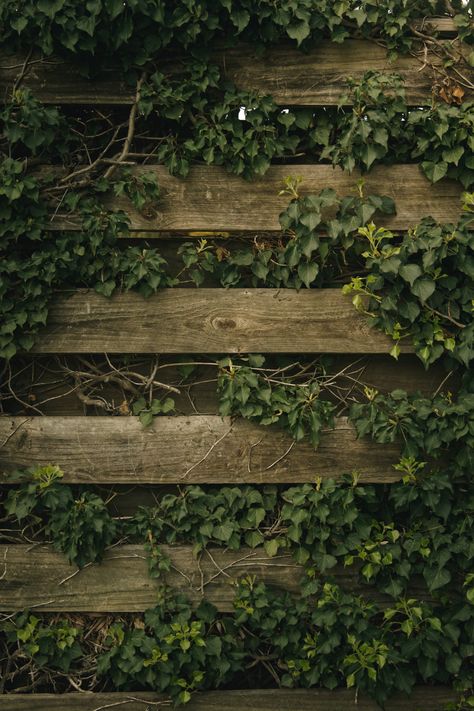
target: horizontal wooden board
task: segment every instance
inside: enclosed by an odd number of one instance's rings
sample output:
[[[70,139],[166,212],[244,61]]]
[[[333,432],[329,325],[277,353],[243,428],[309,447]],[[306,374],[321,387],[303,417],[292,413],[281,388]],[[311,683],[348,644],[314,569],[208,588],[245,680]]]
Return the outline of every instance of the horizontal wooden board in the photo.
[[[316,450],[307,442],[296,443],[283,431],[275,427],[263,427],[240,418],[232,421],[228,418],[195,415],[190,417],[158,416],[150,427],[144,428],[136,417],[0,417],[0,473],[24,467],[53,463],[60,466],[65,473],[64,481],[94,484],[131,483],[291,483],[312,481],[317,477],[339,477],[343,474],[358,470],[364,482],[393,482],[401,477],[392,467],[399,460],[399,447],[395,444],[378,445],[369,438],[357,439],[352,425],[344,418],[338,418],[335,429],[323,432],[320,447]]]
[[[157,580],[149,576],[144,548],[139,545],[124,545],[111,548],[100,565],[91,565],[77,572],[77,568],[70,566],[62,555],[46,545],[17,545],[0,545],[0,610],[7,612],[34,607],[37,611],[104,612],[140,612],[157,604],[159,586],[163,579]],[[162,551],[171,558],[172,568],[166,575],[166,584],[178,592],[186,594],[193,604],[198,604],[204,597],[222,611],[232,611],[235,592],[235,582],[248,575],[255,575],[258,580],[295,594],[299,593],[303,568],[295,563],[291,555],[280,554],[270,559],[261,548],[253,549],[243,548],[237,551],[214,548],[204,552],[199,561],[194,557],[191,546],[163,546]],[[392,600],[375,588],[359,582],[356,569],[338,567],[330,571],[330,575],[341,587],[366,597],[383,606]],[[430,599],[423,581],[410,585],[410,595],[418,599]]]
[[[355,695],[353,690],[339,689],[330,691],[325,689],[279,689],[277,690],[238,690],[209,692],[195,695],[185,708],[189,711],[346,711],[351,708],[361,711],[379,711],[380,707],[362,694]],[[0,705],[3,711],[104,711],[111,708],[126,711],[151,711],[155,709],[166,708],[162,703],[165,699],[162,695],[140,692],[114,693],[75,693],[65,695],[53,694],[13,694],[0,696]],[[386,711],[441,711],[447,703],[454,701],[457,697],[453,691],[446,687],[416,687],[410,697],[399,695],[388,701],[385,706]]]
[[[81,290],[56,297],[50,309],[47,326],[41,330],[32,349],[34,353],[238,353],[388,353],[393,344],[391,339],[369,325],[368,320],[354,309],[350,298],[337,289],[293,290],[289,289],[165,289],[147,299],[134,292],[117,294],[108,299],[92,291]],[[404,342],[401,349],[406,352],[412,348]]]
[[[407,101],[412,105],[430,104],[433,81],[439,77],[424,60],[424,54],[401,56],[391,63],[384,47],[368,40],[350,39],[341,44],[325,40],[307,52],[299,51],[294,45],[282,43],[275,47],[269,47],[263,55],[248,44],[233,48],[217,49],[212,60],[221,67],[224,76],[242,90],[270,94],[279,105],[337,105],[346,90],[348,77],[359,78],[368,70],[400,74],[405,82]],[[134,101],[134,87],[125,81],[116,70],[111,69],[92,79],[85,77],[83,67],[54,56],[43,58],[34,55],[30,60],[22,82],[42,101],[49,104],[92,105],[128,105]],[[0,58],[0,96],[5,96],[11,89],[16,78],[24,66],[26,55],[8,55],[1,53]],[[160,71],[169,72],[179,71],[180,58],[167,55],[160,63]],[[440,63],[436,57],[431,57],[434,64]],[[446,34],[452,33],[452,24]],[[446,26],[446,19],[441,24]]]
[[[351,174],[330,165],[298,165],[272,165],[263,178],[250,182],[231,174],[220,166],[194,166],[185,180],[173,177],[164,166],[148,165],[134,170],[154,174],[161,188],[161,198],[155,206],[148,205],[140,212],[135,209],[128,198],[114,196],[107,205],[114,209],[121,209],[129,214],[131,228],[149,238],[153,232],[214,231],[245,232],[280,231],[279,214],[289,205],[289,195],[279,195],[287,176],[298,176],[302,178],[300,195],[313,194],[331,186],[341,197],[356,193],[356,182],[361,176],[356,170]],[[375,166],[364,178],[366,194],[384,194],[395,199],[397,214],[389,217],[375,216],[376,223],[394,230],[404,230],[414,226],[425,216],[431,216],[439,221],[456,221],[461,213],[461,185],[455,181],[443,180],[432,185],[422,173],[418,165]],[[78,224],[58,211],[55,220],[50,223],[53,229],[77,229]]]

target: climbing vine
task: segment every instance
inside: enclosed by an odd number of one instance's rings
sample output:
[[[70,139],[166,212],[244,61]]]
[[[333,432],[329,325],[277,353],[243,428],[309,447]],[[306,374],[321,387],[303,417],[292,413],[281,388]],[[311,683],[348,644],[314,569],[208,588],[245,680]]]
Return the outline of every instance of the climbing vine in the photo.
[[[3,501],[5,541],[49,541],[78,570],[102,560],[109,548],[122,541],[143,544],[151,576],[164,583],[172,564],[166,546],[190,544],[198,560],[213,549],[262,548],[269,559],[285,552],[301,567],[301,596],[295,597],[249,577],[236,582],[232,613],[223,614],[204,601],[195,610],[187,599],[163,588],[157,605],[141,616],[107,620],[100,631],[70,617],[50,619],[26,611],[2,621],[2,691],[39,688],[150,689],[168,694],[174,703],[187,703],[195,691],[225,687],[244,679],[256,686],[347,687],[365,691],[382,704],[397,691],[410,693],[416,683],[451,684],[461,693],[460,709],[474,706],[472,666],[474,625],[474,494],[471,475],[474,444],[474,396],[469,375],[474,337],[473,238],[474,133],[472,13],[458,0],[401,0],[321,2],[240,0],[157,2],[109,0],[28,0],[21,4],[6,0],[0,8],[3,47],[24,55],[13,86],[0,111],[0,353],[8,403],[42,414],[32,391],[24,401],[14,390],[15,364],[19,354],[31,348],[57,290],[88,287],[109,298],[116,290],[138,290],[144,297],[180,284],[290,288],[341,287],[372,326],[394,339],[391,354],[398,359],[409,342],[426,368],[440,362],[448,373],[434,394],[379,390],[362,383],[348,365],[335,374],[326,358],[302,362],[283,357],[272,361],[259,354],[181,360],[176,364],[182,383],[188,383],[199,363],[213,368],[220,415],[281,427],[296,442],[307,439],[316,449],[338,415],[347,414],[358,435],[382,443],[400,442],[399,480],[389,486],[358,483],[363,472],[349,472],[339,481],[316,479],[300,486],[183,486],[124,517],[114,515],[107,497],[96,488],[64,484],[61,468],[52,465],[15,472]],[[248,180],[263,176],[273,163],[286,164],[288,177],[281,189],[290,202],[280,216],[281,231],[241,241],[200,239],[182,243],[171,266],[155,247],[132,245],[128,207],[152,218],[163,197],[152,164],[161,163],[175,176],[185,178],[194,164],[218,165]],[[212,48],[244,40],[261,52],[284,39],[306,51],[328,39],[337,42],[356,37],[377,40],[390,54],[411,53],[435,73],[431,103],[423,107],[408,104],[402,75],[369,71],[356,80],[350,77],[338,108],[283,107],[269,97],[235,87]],[[312,196],[298,177],[299,162],[326,163],[363,174],[379,164],[416,163],[429,181],[456,179],[465,190],[462,217],[455,223],[438,224],[428,215],[403,235],[380,226],[397,208],[389,196],[369,194],[361,178],[350,195],[339,196],[330,187]],[[115,365],[107,355],[105,365],[92,358],[55,364],[83,405],[116,415],[135,415],[145,427],[178,409],[179,389],[160,380],[158,357],[148,373],[130,359]],[[119,70],[133,97],[130,107],[69,110],[43,105],[25,85],[29,70],[52,55],[75,63],[91,79]],[[458,38],[443,43],[425,17],[445,13],[454,18]],[[346,568],[363,596],[343,587],[337,572]],[[120,403],[106,398],[100,388],[113,384],[121,389]],[[387,597],[385,605],[369,601],[374,590]],[[163,49],[175,59],[163,63]]]
[[[272,590],[248,577],[237,589],[233,616],[221,619],[207,602],[194,613],[188,603],[174,596],[146,613],[144,623],[132,628],[111,624],[97,662],[100,675],[105,675],[116,688],[133,688],[135,684],[170,694],[175,701],[186,703],[194,690],[220,687],[245,667],[269,661],[272,679],[286,686],[358,686],[382,702],[395,691],[409,692],[417,681],[455,682],[459,689],[469,689],[472,682],[469,669],[473,587],[471,563],[474,546],[474,493],[468,467],[438,463],[430,467],[420,459],[405,456],[396,467],[402,479],[390,486],[358,484],[356,474],[338,483],[329,480],[289,487],[265,486],[182,487],[177,493],[164,494],[154,507],[141,507],[126,520],[112,518],[104,501],[85,487],[71,487],[60,482],[63,473],[54,465],[22,473],[27,481],[11,491],[5,502],[5,511],[32,531],[38,526],[75,565],[82,566],[100,560],[114,539],[146,543],[154,575],[163,575],[170,568],[161,544],[191,543],[198,558],[209,546],[234,549],[263,547],[270,558],[286,550],[304,567],[300,600]],[[9,642],[18,645],[17,655],[32,659],[35,665],[70,672],[81,656],[80,632],[65,621],[43,627],[39,617],[23,613],[2,625]],[[344,589],[332,577],[335,567],[349,566],[364,586],[374,586],[393,600],[384,610]],[[414,600],[409,587],[421,576],[435,603]],[[433,457],[439,452],[428,436],[419,454]],[[418,442],[417,430],[409,431],[413,442]]]

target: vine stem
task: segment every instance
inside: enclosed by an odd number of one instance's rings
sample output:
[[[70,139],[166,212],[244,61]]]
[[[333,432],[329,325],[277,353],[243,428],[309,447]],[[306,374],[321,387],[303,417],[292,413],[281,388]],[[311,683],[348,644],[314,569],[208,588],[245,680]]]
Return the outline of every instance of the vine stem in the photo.
[[[129,117],[128,128],[128,132],[121,152],[116,162],[113,163],[107,170],[104,175],[104,179],[110,179],[120,163],[121,163],[127,158],[135,132],[135,126],[139,103],[141,95],[141,89],[145,79],[146,74],[144,72],[137,83],[135,100],[131,108]]]

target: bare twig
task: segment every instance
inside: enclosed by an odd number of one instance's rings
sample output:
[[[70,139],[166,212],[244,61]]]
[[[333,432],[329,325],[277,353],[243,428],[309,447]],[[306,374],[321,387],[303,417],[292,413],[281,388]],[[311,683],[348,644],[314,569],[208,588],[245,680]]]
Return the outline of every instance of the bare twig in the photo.
[[[213,444],[202,458],[186,470],[186,472],[179,478],[184,478],[192,471],[204,461],[205,461],[217,445],[232,431],[232,427],[226,432],[215,442]]]

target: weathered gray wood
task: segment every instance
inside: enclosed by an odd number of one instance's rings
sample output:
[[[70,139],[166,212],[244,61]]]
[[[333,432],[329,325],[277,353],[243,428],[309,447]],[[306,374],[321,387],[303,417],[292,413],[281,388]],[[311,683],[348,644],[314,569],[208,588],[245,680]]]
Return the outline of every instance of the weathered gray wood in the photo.
[[[92,291],[81,290],[56,297],[50,309],[47,326],[41,330],[32,349],[34,353],[234,353],[264,352],[274,353],[388,353],[393,344],[391,339],[370,326],[366,318],[354,309],[350,297],[343,295],[339,289],[294,290],[290,289],[204,289],[165,289],[146,299],[134,292],[117,294],[108,299]],[[403,353],[412,350],[409,344],[402,343]]]
[[[359,78],[368,70],[391,73],[397,72],[404,78],[408,102],[413,105],[430,104],[433,80],[438,77],[424,60],[423,52],[419,58],[410,55],[400,56],[393,62],[389,62],[385,48],[369,40],[351,39],[339,44],[326,40],[308,52],[301,52],[293,45],[282,43],[275,47],[271,47],[262,55],[246,44],[234,48],[216,49],[213,60],[220,65],[226,78],[231,79],[241,90],[252,90],[262,94],[271,94],[279,105],[337,105],[345,91],[348,76]],[[131,104],[135,93],[133,86],[125,82],[114,69],[104,72],[97,78],[89,79],[81,74],[81,67],[57,57],[42,58],[33,56],[23,78],[23,86],[29,87],[44,103],[61,104]],[[5,96],[11,89],[15,80],[25,63],[26,55],[8,55],[1,53],[0,58],[0,96]],[[167,55],[160,63],[160,70],[174,72],[179,66],[178,58]],[[446,17],[435,23],[448,34],[452,34],[454,24]],[[430,61],[440,63],[435,56]]]
[[[250,182],[229,173],[219,166],[194,166],[186,179],[172,177],[164,166],[150,165],[136,169],[137,172],[154,173],[161,188],[161,199],[155,206],[148,205],[139,213],[126,197],[112,197],[107,205],[115,209],[122,209],[129,214],[132,230],[151,233],[156,231],[175,232],[208,230],[237,232],[280,231],[279,215],[289,204],[289,195],[278,195],[287,176],[300,176],[302,180],[300,191],[301,195],[319,192],[322,188],[333,187],[340,196],[353,194],[360,174],[356,171],[351,174],[330,165],[272,165],[263,178]],[[397,230],[404,230],[414,226],[423,217],[429,215],[440,221],[457,221],[461,211],[460,197],[462,189],[459,183],[445,179],[432,185],[422,173],[418,165],[395,165],[391,166],[376,166],[364,177],[366,194],[384,194],[394,198],[398,214],[389,217],[375,216],[376,223]],[[50,226],[54,229],[77,229],[78,224],[59,212]]]
[[[288,44],[268,48],[264,54],[258,53],[253,47],[237,48],[216,53],[216,58],[225,69],[226,76],[240,88],[271,95],[279,105],[336,106],[347,92],[347,81],[350,77],[357,81],[369,70],[390,74],[397,73],[403,78],[408,105],[430,105],[432,98],[432,87],[438,75],[427,63],[423,67],[422,54],[417,58],[410,55],[400,56],[394,61],[390,62],[385,48],[367,40],[354,39],[338,44],[326,41],[304,54]],[[440,61],[432,57],[435,65]]]
[[[196,415],[189,417],[158,417],[150,427],[144,428],[136,417],[0,417],[0,454],[0,474],[24,467],[54,463],[61,467],[65,473],[64,481],[87,483],[242,483],[299,482],[312,481],[316,476],[339,477],[343,474],[358,471],[365,482],[391,482],[400,478],[393,466],[399,459],[398,445],[377,445],[368,438],[357,440],[353,426],[344,418],[338,419],[335,429],[324,432],[318,450],[305,441],[292,446],[292,439],[277,427],[263,427],[245,420]]]
[[[0,547],[0,610],[8,612],[33,607],[40,611],[114,612],[140,612],[157,604],[159,584],[164,580],[152,579],[149,575],[143,546],[137,545],[124,545],[111,548],[100,565],[91,565],[76,573],[77,569],[69,565],[62,554],[54,552],[51,546],[8,545]],[[235,592],[235,582],[248,575],[255,575],[258,580],[295,594],[299,593],[303,568],[295,563],[291,555],[280,554],[270,559],[261,548],[232,551],[216,548],[204,553],[198,562],[193,555],[191,546],[165,546],[161,549],[172,560],[172,569],[166,576],[166,583],[178,592],[186,594],[193,604],[198,604],[204,597],[222,611],[232,611]],[[373,587],[359,583],[355,568],[339,568],[331,569],[330,574],[341,587],[362,595],[384,606],[392,600]],[[425,584],[416,582],[410,588],[410,595],[419,599],[429,599]]]
[[[185,708],[189,711],[346,711],[351,708],[361,711],[380,711],[378,705],[361,694],[357,695],[357,704],[354,690],[339,689],[331,691],[323,689],[299,690],[278,689],[280,690],[237,690],[208,692],[194,696]],[[151,711],[162,706],[153,705],[165,699],[162,695],[139,692],[107,693],[35,694],[13,694],[0,697],[0,705],[3,711],[97,711],[112,708],[127,711]],[[388,701],[385,707],[386,711],[440,711],[446,704],[455,700],[457,696],[450,688],[421,686],[414,689],[410,697],[399,695]]]

